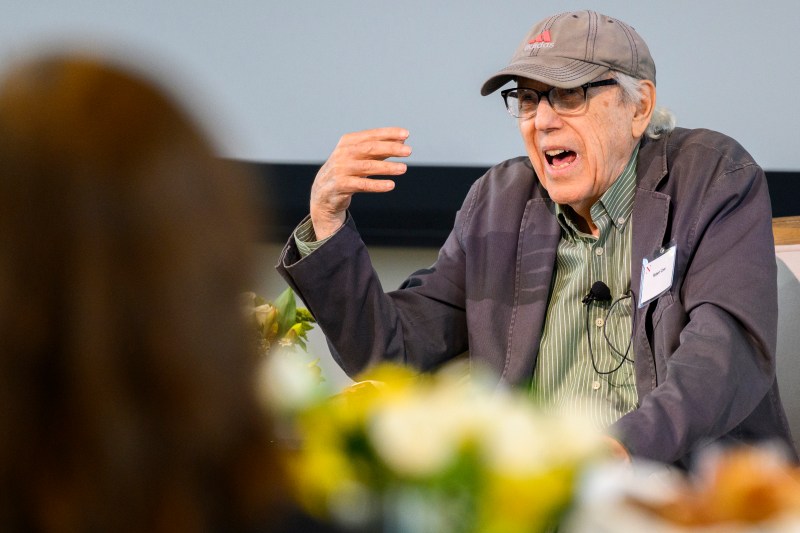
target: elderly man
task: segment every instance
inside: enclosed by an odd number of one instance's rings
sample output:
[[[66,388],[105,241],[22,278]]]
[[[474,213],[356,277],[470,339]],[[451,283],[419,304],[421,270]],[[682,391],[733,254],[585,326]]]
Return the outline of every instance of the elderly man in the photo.
[[[482,94],[488,95],[511,81],[517,86],[500,91],[508,111],[517,118],[528,156],[501,162],[473,184],[433,267],[412,274],[399,290],[384,293],[347,209],[353,193],[390,191],[394,181],[370,177],[403,175],[406,165],[386,158],[409,156],[406,129],[383,128],[344,135],[318,174],[311,191],[310,217],[298,227],[282,254],[278,268],[315,315],[339,363],[350,376],[387,359],[429,370],[468,350],[472,360],[495,371],[503,383],[528,388],[536,399],[554,408],[578,405],[612,436],[618,453],[684,465],[694,450],[708,442],[777,440],[796,457],[775,380],[777,297],[770,203],[763,171],[737,142],[717,132],[675,128],[670,113],[656,109],[655,64],[643,39],[626,23],[588,10],[549,16],[533,27],[506,66],[482,85]]]

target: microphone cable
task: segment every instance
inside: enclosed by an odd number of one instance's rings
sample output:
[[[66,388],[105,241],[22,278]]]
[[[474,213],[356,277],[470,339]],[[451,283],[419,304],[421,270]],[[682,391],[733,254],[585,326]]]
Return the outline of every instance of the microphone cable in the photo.
[[[592,342],[589,324],[591,302],[598,301],[611,301],[611,297],[610,290],[606,284],[601,281],[597,281],[592,286],[589,292],[582,301],[586,306],[586,314],[585,327],[592,366],[595,371],[598,375],[605,376],[612,374],[618,371],[626,361],[632,363],[634,361],[628,357],[632,343],[633,329],[631,325],[631,333],[624,353],[617,349],[608,337],[607,328],[608,319],[614,309],[619,303],[628,299],[632,298],[632,292],[629,290],[621,297],[613,301],[605,315],[602,328],[604,338],[613,353],[617,355],[620,359],[619,363],[612,369],[604,371],[599,369],[592,347]]]

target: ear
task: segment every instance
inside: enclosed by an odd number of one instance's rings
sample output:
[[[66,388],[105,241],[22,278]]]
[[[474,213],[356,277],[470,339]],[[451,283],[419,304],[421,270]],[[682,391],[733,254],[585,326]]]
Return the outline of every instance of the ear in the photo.
[[[632,133],[635,138],[640,138],[644,133],[649,123],[655,107],[656,97],[656,88],[652,81],[648,80],[640,80],[641,99],[636,106],[636,109],[632,119]]]

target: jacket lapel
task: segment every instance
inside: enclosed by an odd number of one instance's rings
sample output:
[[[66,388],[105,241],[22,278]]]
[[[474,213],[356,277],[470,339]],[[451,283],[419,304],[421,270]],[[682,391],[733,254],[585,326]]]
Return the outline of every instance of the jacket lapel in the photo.
[[[528,383],[532,377],[541,338],[558,243],[560,238],[560,228],[554,214],[552,201],[544,198],[534,198],[528,201],[520,229],[516,260],[515,277],[515,300],[511,317],[505,363],[502,376],[504,382],[514,385]]]
[[[655,362],[645,326],[648,315],[655,305],[655,301],[638,308],[641,285],[642,259],[650,257],[664,245],[669,222],[670,196],[656,191],[658,184],[668,174],[666,153],[667,139],[644,143],[639,154],[637,185],[632,214],[631,285],[634,301],[634,352],[638,394],[640,398],[654,389],[657,385],[657,376]]]

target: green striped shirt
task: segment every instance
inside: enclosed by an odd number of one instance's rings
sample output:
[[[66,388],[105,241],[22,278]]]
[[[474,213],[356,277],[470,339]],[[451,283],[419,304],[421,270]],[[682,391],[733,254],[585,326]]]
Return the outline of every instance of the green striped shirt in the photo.
[[[599,231],[599,238],[579,231],[568,216],[569,209],[557,204],[556,213],[561,229],[561,237],[557,250],[555,270],[531,393],[533,398],[556,411],[575,410],[588,416],[598,428],[606,428],[626,413],[636,408],[638,400],[632,362],[634,357],[630,342],[632,326],[632,304],[630,296],[631,216],[635,191],[637,148],[620,176],[591,208],[591,216]],[[583,304],[582,300],[595,281],[602,281],[611,289],[612,301]]]
[[[316,240],[316,236],[310,216],[307,216],[296,229],[293,234],[294,239],[299,253],[301,257],[306,257],[327,241],[333,234],[322,240]]]

